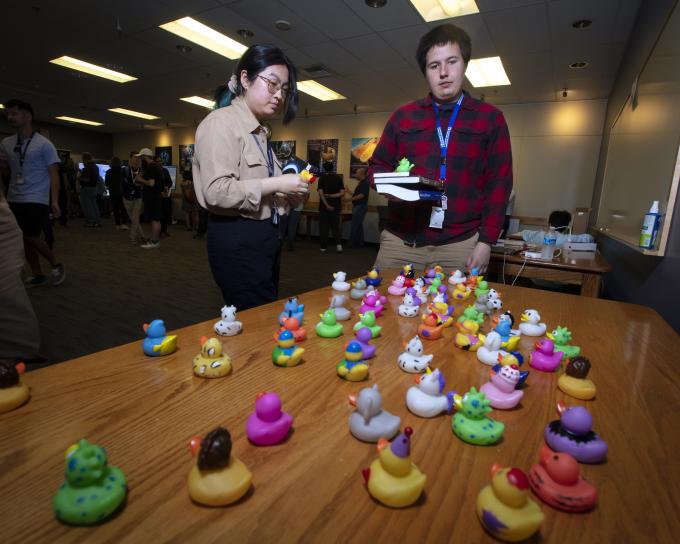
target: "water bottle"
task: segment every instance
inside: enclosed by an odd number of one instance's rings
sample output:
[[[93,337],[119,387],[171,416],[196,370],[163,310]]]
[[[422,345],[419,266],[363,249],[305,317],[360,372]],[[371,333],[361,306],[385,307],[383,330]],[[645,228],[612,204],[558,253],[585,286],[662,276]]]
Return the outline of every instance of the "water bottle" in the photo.
[[[659,201],[653,201],[649,211],[644,218],[639,244],[640,247],[646,249],[653,249],[655,244],[659,226],[659,220],[660,216],[659,211]]]
[[[546,260],[552,260],[553,258],[557,240],[557,234],[555,228],[551,226],[548,232],[544,232],[544,237],[542,249],[541,254],[541,259]]]

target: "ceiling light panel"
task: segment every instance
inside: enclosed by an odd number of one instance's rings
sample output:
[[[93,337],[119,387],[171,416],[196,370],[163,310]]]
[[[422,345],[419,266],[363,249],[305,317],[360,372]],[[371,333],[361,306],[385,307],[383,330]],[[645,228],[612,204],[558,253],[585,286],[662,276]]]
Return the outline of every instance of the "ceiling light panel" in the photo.
[[[82,119],[68,116],[57,116],[56,119],[70,122],[75,123],[83,124],[93,126],[102,126],[104,123],[99,122]]]
[[[159,119],[159,117],[154,115],[139,112],[123,108],[118,107],[116,108],[112,108],[107,111],[109,111],[121,114],[130,116],[144,119],[149,120]]]
[[[232,60],[239,59],[247,49],[246,46],[230,38],[190,17],[185,17],[159,26],[160,28],[172,33]]]
[[[465,74],[467,78],[474,87],[484,87],[510,85],[511,83],[505,71],[500,57],[492,57],[477,59],[471,59],[469,63]]]
[[[321,84],[313,80],[307,80],[305,81],[297,81],[297,87],[298,91],[301,91],[322,101],[326,101],[346,99],[346,97]]]
[[[180,100],[209,109],[213,109],[215,105],[215,102],[198,96],[192,96],[190,97],[186,97],[180,98]]]
[[[434,21],[478,13],[480,12],[474,0],[410,0],[413,5],[426,22]]]
[[[136,80],[137,78],[129,75],[106,68],[68,56],[64,56],[50,60],[49,62],[60,66],[110,80],[120,83],[125,83]]]

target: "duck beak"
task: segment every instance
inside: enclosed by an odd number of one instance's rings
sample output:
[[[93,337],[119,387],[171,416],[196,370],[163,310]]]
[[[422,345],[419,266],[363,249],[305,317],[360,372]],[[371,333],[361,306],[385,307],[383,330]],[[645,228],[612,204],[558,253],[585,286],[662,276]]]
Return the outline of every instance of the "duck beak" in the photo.
[[[207,336],[202,336],[199,341],[199,345],[201,346],[207,342],[208,338]]]
[[[200,445],[202,440],[200,436],[196,435],[191,438],[189,444],[189,448],[192,455],[195,456],[197,455],[200,449]]]
[[[414,381],[416,384],[420,384],[421,379],[421,375],[417,375],[414,377]]]
[[[540,342],[538,341],[534,343],[534,346],[536,350],[540,349]]]
[[[357,394],[349,394],[348,397],[349,404],[354,407],[356,407]]]
[[[150,325],[148,323],[144,323],[143,326],[143,331],[146,333]]]
[[[491,477],[493,477],[503,468],[500,464],[496,463],[493,463],[491,467]]]
[[[528,322],[530,320],[529,316],[525,313],[521,314],[521,321],[524,322]]]
[[[23,375],[24,374],[26,370],[26,366],[24,362],[20,362],[16,364],[15,367],[19,375]]]
[[[499,317],[498,316],[494,316],[492,319],[492,321],[494,325],[498,325],[499,321]]]
[[[560,402],[558,402],[557,405],[557,411],[560,416],[564,411],[566,411],[567,407],[564,403]]]
[[[554,341],[554,337],[552,333],[551,332],[547,332],[546,335],[550,340]]]
[[[380,438],[377,444],[377,452],[380,453],[389,445],[389,441],[383,438]]]

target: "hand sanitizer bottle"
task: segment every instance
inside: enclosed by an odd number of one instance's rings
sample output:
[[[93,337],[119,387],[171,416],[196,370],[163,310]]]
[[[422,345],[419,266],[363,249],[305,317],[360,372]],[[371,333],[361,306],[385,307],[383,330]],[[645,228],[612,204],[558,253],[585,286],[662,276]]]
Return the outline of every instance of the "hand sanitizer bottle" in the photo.
[[[641,232],[639,244],[640,247],[646,249],[653,249],[655,244],[659,226],[659,201],[654,201],[648,213],[645,215]]]
[[[556,229],[552,226],[550,226],[549,231],[544,233],[544,239],[541,254],[541,260],[552,260],[553,258],[556,245],[557,237]]]

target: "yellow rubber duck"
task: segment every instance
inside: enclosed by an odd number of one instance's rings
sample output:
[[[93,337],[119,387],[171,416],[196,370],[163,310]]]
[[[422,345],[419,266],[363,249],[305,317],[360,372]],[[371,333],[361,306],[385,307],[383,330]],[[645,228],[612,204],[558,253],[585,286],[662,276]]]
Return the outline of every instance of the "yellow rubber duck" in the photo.
[[[353,340],[347,344],[345,351],[345,359],[336,365],[336,371],[338,375],[345,380],[355,382],[364,380],[368,377],[369,369],[368,365],[362,360],[363,352],[361,345],[357,341]]]
[[[193,360],[193,371],[196,376],[204,378],[217,378],[227,376],[232,370],[232,365],[230,357],[223,353],[223,348],[221,342],[215,337],[209,338],[205,336],[200,338],[201,351]]]
[[[578,356],[569,360],[564,373],[558,378],[558,387],[565,393],[575,398],[582,400],[592,400],[596,395],[596,387],[593,381],[587,378],[591,365],[589,359],[583,356]]]
[[[408,427],[390,443],[384,439],[380,439],[377,446],[379,456],[368,468],[361,471],[371,496],[385,505],[396,508],[406,507],[418,500],[424,488],[426,481],[426,477],[410,459],[410,437],[413,433],[412,428]]]
[[[20,363],[16,364],[12,361],[0,361],[0,413],[8,412],[22,405],[27,402],[30,396],[30,391],[27,385],[21,381],[21,375],[25,370],[25,363]]]
[[[454,339],[454,344],[458,347],[467,351],[476,352],[479,347],[483,344],[483,340],[479,335],[479,323],[473,320],[466,319],[462,322],[455,322],[456,326],[459,330]]]
[[[457,300],[465,300],[471,296],[472,290],[465,285],[461,283],[455,285],[454,290],[452,294],[453,298]]]
[[[298,365],[302,360],[305,349],[295,345],[295,339],[293,333],[289,330],[285,329],[279,333],[277,342],[278,346],[272,351],[272,360],[275,365],[285,367],[290,367]]]
[[[539,530],[544,518],[543,514],[539,506],[529,498],[529,480],[525,473],[517,468],[501,467],[495,464],[491,468],[492,477],[491,484],[484,487],[480,492],[477,499],[477,514],[484,528],[495,537],[505,541],[514,542],[525,540]]]
[[[231,455],[232,445],[230,434],[225,428],[217,427],[202,440],[198,436],[192,439],[190,445],[191,450],[194,455],[198,454],[197,464],[193,466],[188,476],[188,487],[190,496],[195,502],[209,506],[224,506],[232,503],[244,496],[251,486],[252,475],[248,468],[239,460]]]

